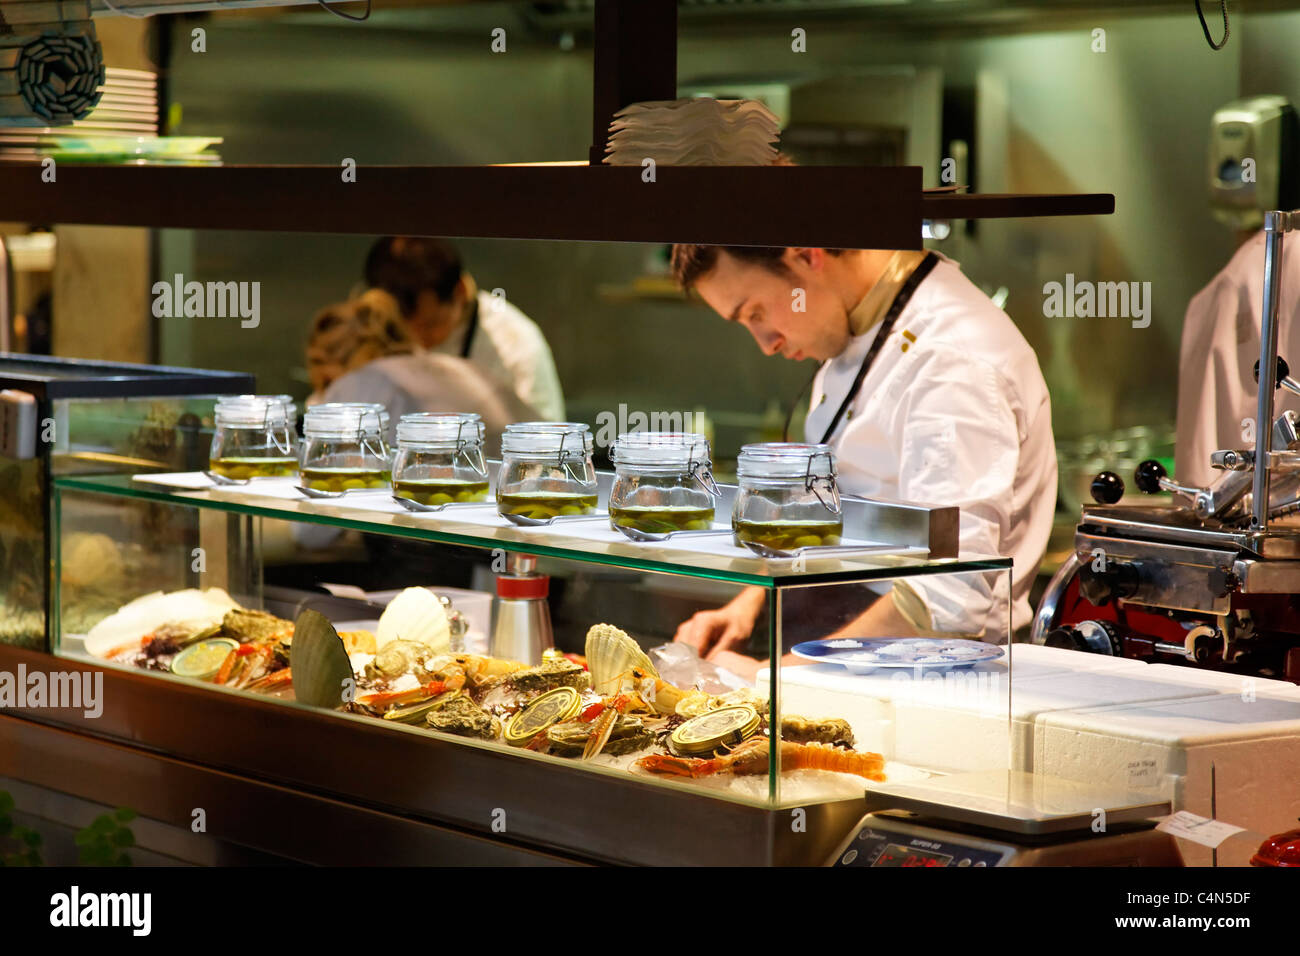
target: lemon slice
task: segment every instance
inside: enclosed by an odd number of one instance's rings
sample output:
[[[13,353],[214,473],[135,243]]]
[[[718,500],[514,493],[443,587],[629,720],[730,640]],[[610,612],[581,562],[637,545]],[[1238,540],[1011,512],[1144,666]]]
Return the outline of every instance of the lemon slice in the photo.
[[[229,653],[240,645],[230,638],[215,638],[197,643],[177,654],[172,662],[171,671],[178,676],[204,680],[215,676]]]

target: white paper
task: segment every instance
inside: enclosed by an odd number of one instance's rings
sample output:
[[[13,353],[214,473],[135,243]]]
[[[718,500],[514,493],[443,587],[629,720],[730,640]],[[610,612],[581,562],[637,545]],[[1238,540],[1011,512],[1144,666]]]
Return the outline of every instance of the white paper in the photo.
[[[1244,828],[1196,815],[1187,811],[1179,811],[1162,821],[1155,829],[1180,838],[1215,849],[1229,837],[1237,833],[1244,832]]]

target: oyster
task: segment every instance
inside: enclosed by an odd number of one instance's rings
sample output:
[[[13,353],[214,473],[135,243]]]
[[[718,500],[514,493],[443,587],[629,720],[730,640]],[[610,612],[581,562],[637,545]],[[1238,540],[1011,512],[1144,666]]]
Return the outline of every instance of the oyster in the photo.
[[[501,721],[482,710],[466,694],[457,694],[449,700],[431,711],[427,714],[426,722],[431,729],[447,733],[484,739],[496,739],[502,735]]]
[[[374,658],[365,668],[365,677],[371,680],[390,679],[421,669],[435,656],[427,645],[409,641],[394,640],[380,647]]]
[[[604,695],[618,693],[620,677],[635,668],[643,673],[658,678],[658,673],[649,658],[635,641],[621,629],[607,624],[596,624],[591,627],[586,635],[585,653],[593,688],[596,692]]]
[[[293,623],[263,611],[236,608],[227,612],[222,621],[221,628],[224,635],[243,643],[257,642],[262,643],[270,641],[276,635],[293,629]]]
[[[837,718],[814,720],[795,715],[786,715],[781,718],[781,737],[783,741],[803,744],[818,743],[837,745],[852,748],[854,741],[854,737],[851,727],[847,721]]]
[[[655,736],[637,716],[621,715],[601,753],[616,756],[631,753],[654,744]],[[593,732],[593,723],[576,720],[571,720],[551,726],[546,733],[550,753],[564,757],[580,757]]]
[[[573,687],[578,690],[585,690],[590,686],[591,678],[584,668],[566,659],[561,658],[547,661],[538,666],[518,671],[501,678],[504,685],[511,690],[523,693],[530,693],[552,689],[563,686]]]

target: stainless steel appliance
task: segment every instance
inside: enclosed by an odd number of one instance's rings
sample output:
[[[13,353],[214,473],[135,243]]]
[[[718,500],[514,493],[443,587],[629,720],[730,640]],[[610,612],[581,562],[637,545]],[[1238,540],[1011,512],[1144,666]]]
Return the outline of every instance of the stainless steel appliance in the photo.
[[[1216,450],[1210,461],[1222,473],[1209,488],[1188,487],[1171,480],[1157,461],[1141,462],[1134,475],[1138,488],[1147,493],[1172,492],[1175,504],[1118,507],[1124,482],[1110,471],[1099,474],[1091,486],[1097,506],[1085,507],[1075,535],[1074,551],[1049,584],[1038,609],[1032,635],[1035,642],[1096,653],[1188,664],[1249,675],[1300,681],[1300,421],[1292,411],[1274,417],[1274,391],[1281,387],[1300,395],[1300,386],[1277,355],[1280,266],[1284,233],[1300,226],[1300,212],[1267,212],[1261,358],[1256,367],[1259,392],[1255,421],[1272,427],[1256,427],[1255,448]]]

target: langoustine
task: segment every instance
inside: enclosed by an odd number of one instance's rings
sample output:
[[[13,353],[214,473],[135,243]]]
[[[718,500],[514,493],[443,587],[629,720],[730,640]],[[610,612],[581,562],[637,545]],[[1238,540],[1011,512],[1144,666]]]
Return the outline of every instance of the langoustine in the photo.
[[[662,754],[649,755],[636,761],[636,766],[652,773],[697,778],[722,773],[748,775],[766,773],[769,767],[769,739],[756,737],[744,742],[731,751],[714,758],[680,757]],[[779,744],[780,769],[784,772],[803,769],[825,770],[856,775],[877,782],[885,781],[883,755],[875,753],[849,751],[835,746],[813,743],[804,744],[784,741]]]

